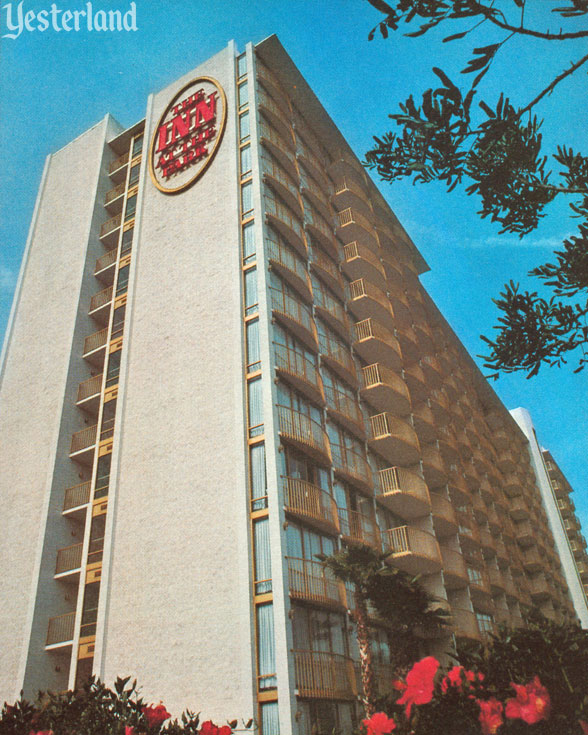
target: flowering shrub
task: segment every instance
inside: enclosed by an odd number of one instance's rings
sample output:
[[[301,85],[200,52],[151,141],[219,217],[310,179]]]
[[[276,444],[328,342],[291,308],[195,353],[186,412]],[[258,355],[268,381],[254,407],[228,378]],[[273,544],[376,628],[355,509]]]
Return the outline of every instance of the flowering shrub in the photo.
[[[128,686],[129,678],[119,679],[114,684],[114,691],[109,689],[98,680],[90,680],[81,690],[58,695],[50,693],[40,694],[38,701],[34,704],[22,699],[12,705],[5,704],[0,715],[0,735],[231,735],[238,721],[219,726],[209,720],[200,724],[199,716],[186,710],[179,719],[173,719],[162,703],[155,705],[146,704],[138,694],[135,682]],[[250,721],[241,727],[248,730],[253,725]]]
[[[437,676],[439,663],[434,657],[427,657],[415,663],[407,674],[406,681],[397,681],[392,684],[402,694],[392,705],[389,713],[379,712],[362,721],[364,735],[386,735],[393,732],[397,735],[432,735],[437,732],[452,735],[524,735],[588,735],[588,724],[572,712],[566,720],[572,729],[567,729],[563,718],[551,721],[551,696],[537,675],[526,683],[510,682],[511,694],[513,689],[516,696],[512,697],[506,692],[486,683],[487,679],[484,673],[455,666],[441,678]]]

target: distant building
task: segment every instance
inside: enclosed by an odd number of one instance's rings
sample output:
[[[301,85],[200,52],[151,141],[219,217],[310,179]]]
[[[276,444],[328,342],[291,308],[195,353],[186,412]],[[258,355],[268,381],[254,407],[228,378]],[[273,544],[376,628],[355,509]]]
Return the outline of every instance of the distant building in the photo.
[[[0,700],[43,689],[67,689],[94,672],[109,683],[119,674],[137,676],[145,697],[176,710],[188,706],[214,718],[254,717],[263,735],[350,732],[358,717],[358,659],[352,624],[353,595],[328,575],[315,557],[345,544],[365,544],[390,552],[390,563],[415,574],[452,612],[454,638],[479,640],[499,623],[521,626],[525,611],[536,605],[554,621],[576,620],[550,521],[529,458],[527,439],[485,380],[418,280],[428,266],[275,36],[237,53],[234,43],[147,101],[146,119],[125,130],[109,116],[47,159],[20,276],[2,364],[0,440],[1,453],[0,600]],[[381,693],[392,685],[389,645],[395,631],[379,625],[373,645]],[[427,630],[421,650],[446,650],[449,640],[435,641]]]

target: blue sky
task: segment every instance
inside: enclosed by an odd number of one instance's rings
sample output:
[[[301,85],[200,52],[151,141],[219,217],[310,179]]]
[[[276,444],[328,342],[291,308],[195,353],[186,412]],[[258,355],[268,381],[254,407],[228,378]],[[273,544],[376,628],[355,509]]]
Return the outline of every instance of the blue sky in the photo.
[[[137,32],[24,32],[18,39],[0,39],[0,333],[3,337],[45,156],[61,147],[110,112],[125,126],[144,117],[147,94],[167,85],[234,39],[240,49],[275,32],[337,125],[360,158],[371,145],[373,136],[389,129],[389,114],[397,111],[397,102],[437,84],[430,67],[439,65],[461,86],[470,80],[459,73],[469,49],[493,42],[496,36],[483,27],[473,37],[448,44],[433,43],[453,31],[413,40],[399,36],[367,42],[368,32],[382,16],[363,0],[160,0],[137,0]],[[498,236],[498,227],[477,217],[478,202],[458,191],[448,196],[441,185],[414,186],[404,182],[379,187],[432,268],[421,279],[472,356],[485,352],[479,334],[491,334],[497,312],[491,301],[509,278],[533,285],[525,275],[529,269],[547,260],[553,250],[576,226],[565,204],[554,204],[538,230],[521,242],[513,236]],[[524,406],[532,412],[540,442],[549,447],[576,490],[574,497],[583,526],[588,529],[586,407],[586,374],[573,375],[572,370],[544,369],[530,382],[522,376],[505,376],[492,385],[509,408]],[[527,103],[558,73],[585,52],[580,44],[561,46],[513,39],[504,57],[498,56],[482,95],[491,105],[502,88],[514,100]],[[547,118],[542,132],[549,148],[562,141],[579,150],[585,141],[586,72],[565,81],[542,105],[539,112]],[[94,8],[129,9],[128,1],[92,3]],[[84,8],[80,0],[59,0],[57,6],[64,11]],[[48,9],[51,2],[23,2],[24,11]],[[5,1],[0,19],[5,34]],[[539,0],[537,6],[552,6],[551,0]]]

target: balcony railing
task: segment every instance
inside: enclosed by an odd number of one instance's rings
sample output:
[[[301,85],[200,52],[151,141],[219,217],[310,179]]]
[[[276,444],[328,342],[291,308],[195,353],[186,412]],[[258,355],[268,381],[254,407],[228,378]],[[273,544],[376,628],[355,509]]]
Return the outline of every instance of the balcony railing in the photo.
[[[357,322],[354,326],[354,346],[356,350],[367,362],[371,363],[383,360],[393,368],[400,368],[402,364],[402,353],[398,341],[391,331],[372,318],[368,318]]]
[[[307,342],[317,343],[316,327],[311,315],[310,309],[299,301],[283,291],[274,288],[270,288],[271,296],[272,309],[278,313],[288,318],[304,329],[304,333],[297,333],[297,335]]]
[[[120,168],[128,163],[129,159],[129,154],[128,152],[118,157],[112,161],[109,167],[109,174],[113,173]]]
[[[373,481],[370,467],[364,454],[361,454],[347,447],[336,444],[331,444],[332,460],[336,472],[342,474],[352,481],[358,482],[362,488],[371,491]]]
[[[75,453],[91,447],[95,444],[97,433],[97,425],[93,425],[75,433],[72,436],[70,450],[70,454],[75,454]]]
[[[318,335],[320,350],[323,355],[331,361],[336,363],[335,369],[338,367],[343,369],[345,378],[352,384],[357,382],[355,364],[351,355],[350,348],[330,334],[322,331]]]
[[[295,282],[293,285],[303,286],[304,292],[308,297],[311,292],[310,279],[304,263],[293,251],[289,246],[282,242],[268,238],[266,241],[267,245],[269,260],[285,269],[295,276]]]
[[[330,458],[330,449],[327,434],[319,424],[308,416],[286,406],[277,406],[278,411],[279,427],[280,435],[313,452],[318,452],[322,455]]]
[[[105,198],[104,204],[107,205],[114,200],[120,196],[124,194],[126,183],[127,182],[123,181],[111,189],[106,193]]]
[[[342,292],[343,288],[343,281],[336,263],[329,257],[325,255],[317,248],[313,248],[310,259],[311,259],[311,263],[315,269],[320,269],[328,278],[330,285],[333,285]]]
[[[336,503],[328,493],[312,483],[298,478],[284,477],[284,495],[285,511],[305,519],[329,530],[338,532],[339,527]]]
[[[338,511],[341,534],[349,541],[360,543],[380,549],[381,545],[379,534],[375,521],[368,516],[357,511],[339,508]]]
[[[269,158],[267,155],[262,156],[262,170],[265,175],[270,177],[282,186],[290,200],[291,204],[299,210],[300,206],[298,190],[294,181],[290,175],[274,160]]]
[[[78,389],[76,402],[81,402],[92,396],[98,395],[101,390],[103,374],[99,374],[88,379],[79,384]]]
[[[320,562],[307,559],[287,557],[289,586],[290,594],[293,598],[328,606],[346,606],[345,588],[341,582],[335,579],[330,571]]]
[[[100,236],[101,238],[105,236],[109,233],[120,227],[122,220],[122,213],[119,213],[102,224],[100,232]]]
[[[370,417],[370,426],[371,432],[369,438],[374,447],[395,464],[411,464],[417,462],[420,456],[418,439],[411,426],[387,412],[384,412]]]
[[[452,607],[451,613],[452,611],[453,626],[456,637],[469,639],[479,641],[481,637],[477,619],[475,613],[471,610],[456,608]]]
[[[63,512],[86,504],[89,502],[91,493],[91,484],[89,480],[66,489],[64,495]]]
[[[322,396],[322,385],[316,365],[304,355],[292,348],[280,344],[274,343],[274,352],[276,368],[302,381],[312,389],[313,397]]]
[[[55,574],[57,575],[72,571],[80,568],[82,560],[82,544],[78,543],[58,550],[56,563]]]
[[[104,306],[112,301],[113,287],[109,286],[96,294],[92,296],[89,309],[90,313]]]
[[[284,204],[268,196],[264,198],[266,213],[274,218],[274,222],[276,226],[283,225],[281,230],[285,237],[289,239],[293,245],[306,254],[306,246],[301,223],[298,217]],[[292,233],[296,236],[292,239]]]
[[[443,565],[444,579],[445,585],[448,589],[464,587],[467,585],[468,575],[465,561],[461,553],[457,551],[444,546],[440,546]]]
[[[376,307],[380,316],[385,318],[390,321],[393,316],[392,307],[385,293],[364,278],[361,278],[350,283],[349,288],[348,299],[356,312],[362,306],[362,310]],[[367,314],[365,318],[370,318]]]
[[[108,329],[106,328],[92,334],[85,338],[83,351],[84,355],[90,353],[106,344],[108,333]]]
[[[116,247],[112,249],[107,251],[106,253],[96,260],[94,275],[98,273],[116,262],[118,252]]]
[[[401,517],[409,519],[429,513],[431,505],[428,489],[423,479],[411,471],[397,467],[389,467],[378,472],[379,481],[376,487],[377,497],[387,505],[390,509]]]
[[[375,363],[362,368],[362,396],[378,409],[384,411],[390,411],[398,415],[405,415],[409,413],[411,405],[409,391],[404,381],[395,373],[385,365],[379,363]]]
[[[298,695],[303,698],[334,699],[355,699],[357,692],[353,660],[343,655],[325,652],[294,650],[294,656],[296,687]]]
[[[68,642],[73,640],[75,629],[75,612],[71,612],[63,615],[57,616],[49,619],[46,643],[47,646]]]
[[[430,573],[440,570],[442,566],[440,549],[435,537],[426,531],[409,526],[401,526],[386,531],[384,538],[385,545],[392,554],[392,564],[411,573]]]
[[[347,228],[353,231],[351,235],[350,241],[363,238],[357,236],[362,233],[357,231],[358,226],[368,235],[375,239],[374,229],[372,223],[363,215],[355,209],[349,208],[343,210],[337,214],[337,225],[342,235],[344,236]]]
[[[327,408],[337,413],[346,425],[353,429],[359,428],[363,431],[363,415],[356,399],[346,393],[328,385],[325,385],[325,392]]]

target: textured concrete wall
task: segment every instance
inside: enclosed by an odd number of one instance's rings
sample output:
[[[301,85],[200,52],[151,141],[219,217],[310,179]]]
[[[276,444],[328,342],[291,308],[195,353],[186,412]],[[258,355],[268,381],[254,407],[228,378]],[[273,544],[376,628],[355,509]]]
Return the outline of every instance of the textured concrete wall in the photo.
[[[118,675],[137,676],[146,700],[162,701],[175,713],[187,706],[215,719],[253,715],[254,674],[249,572],[248,511],[244,422],[237,160],[233,50],[231,46],[154,97],[148,113],[146,141],[171,97],[189,80],[202,74],[216,78],[227,92],[228,118],[223,141],[205,175],[189,190],[170,197],[156,190],[143,167],[142,196],[139,207],[125,334],[126,365],[122,371],[113,463],[95,669],[108,682]]]
[[[5,345],[0,396],[0,495],[3,511],[0,517],[0,558],[3,564],[0,579],[0,701],[16,698],[24,682],[27,693],[33,693],[37,686],[60,686],[67,671],[55,672],[55,660],[43,652],[48,618],[71,610],[75,602],[66,600],[67,591],[53,580],[56,549],[76,542],[68,523],[60,516],[64,488],[79,481],[76,467],[68,458],[70,433],[84,427],[83,419],[73,402],[77,383],[90,375],[80,355],[84,335],[97,330],[87,315],[89,294],[98,289],[89,276],[95,258],[104,251],[96,236],[100,220],[106,219],[104,210],[97,203],[97,189],[107,134],[112,134],[114,123],[107,118],[48,158],[26,249]],[[26,665],[32,672],[25,682]]]

